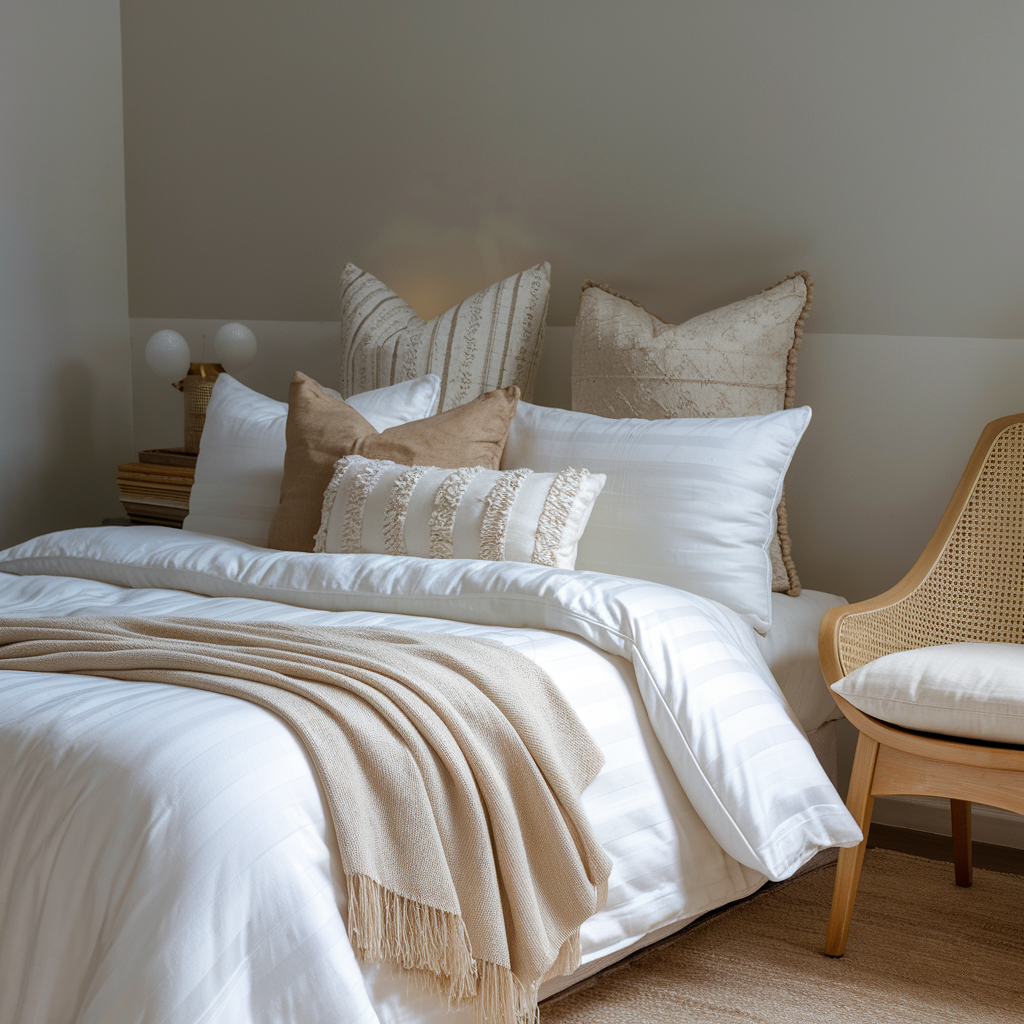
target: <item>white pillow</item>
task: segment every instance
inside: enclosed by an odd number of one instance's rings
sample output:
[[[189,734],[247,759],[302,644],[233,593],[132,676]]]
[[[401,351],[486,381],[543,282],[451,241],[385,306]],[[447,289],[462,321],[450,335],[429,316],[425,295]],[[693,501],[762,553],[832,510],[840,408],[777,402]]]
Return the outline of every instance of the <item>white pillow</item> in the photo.
[[[334,476],[325,494],[321,525],[313,547],[315,552],[408,555],[432,558],[461,558],[528,562],[572,569],[575,563],[578,543],[606,478],[584,470],[564,469],[557,473],[534,473],[527,468],[503,473],[474,466],[454,469],[406,465],[348,455],[337,462]]]
[[[757,416],[722,419],[613,419],[519,402],[500,467],[550,471],[566,465],[583,465],[608,477],[579,548],[577,567],[659,582],[718,601],[736,611],[762,634],[770,628],[772,569],[768,550],[776,529],[775,514],[787,468],[812,412],[806,407]]]
[[[964,643],[926,647],[891,654],[866,664],[832,685],[832,689],[860,710],[883,721],[914,730],[1009,744],[1024,744],[1024,645],[1009,643]]]
[[[270,523],[278,506],[286,445],[285,432],[288,406],[250,389],[223,372],[215,383],[207,411],[189,504],[190,512],[183,525],[186,530],[231,538],[265,547]],[[440,378],[434,374],[351,397],[348,401],[377,431],[436,414],[440,390]]]

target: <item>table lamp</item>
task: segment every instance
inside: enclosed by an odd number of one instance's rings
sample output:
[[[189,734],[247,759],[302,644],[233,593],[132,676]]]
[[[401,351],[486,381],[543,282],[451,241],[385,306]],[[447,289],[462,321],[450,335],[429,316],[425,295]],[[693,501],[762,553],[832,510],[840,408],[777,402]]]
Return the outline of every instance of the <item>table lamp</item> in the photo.
[[[214,350],[219,362],[192,362],[188,343],[179,332],[169,329],[158,330],[148,340],[145,352],[146,360],[154,374],[183,392],[185,397],[184,434],[184,452],[198,454],[207,408],[217,376],[224,370],[235,374],[255,357],[257,346],[255,334],[243,324],[232,322],[221,325],[214,337]]]

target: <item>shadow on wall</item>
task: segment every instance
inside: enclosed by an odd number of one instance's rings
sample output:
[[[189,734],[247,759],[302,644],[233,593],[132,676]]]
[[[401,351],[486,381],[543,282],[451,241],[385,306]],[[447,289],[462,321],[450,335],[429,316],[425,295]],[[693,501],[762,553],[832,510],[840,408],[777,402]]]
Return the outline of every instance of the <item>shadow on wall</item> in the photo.
[[[26,440],[26,447],[49,454],[25,472],[26,460],[15,452],[19,468],[5,471],[5,497],[0,532],[6,543],[16,543],[53,530],[100,524],[105,516],[116,514],[116,461],[106,462],[106,446],[100,445],[96,430],[97,398],[90,368],[84,361],[74,360],[63,364],[52,373],[47,387],[41,390],[47,401],[35,421],[41,434],[38,445]]]
[[[482,219],[476,230],[437,226],[418,220],[396,219],[389,223],[356,262],[378,278],[403,299],[426,321],[497,281],[550,258],[547,246],[519,222],[495,217]]]

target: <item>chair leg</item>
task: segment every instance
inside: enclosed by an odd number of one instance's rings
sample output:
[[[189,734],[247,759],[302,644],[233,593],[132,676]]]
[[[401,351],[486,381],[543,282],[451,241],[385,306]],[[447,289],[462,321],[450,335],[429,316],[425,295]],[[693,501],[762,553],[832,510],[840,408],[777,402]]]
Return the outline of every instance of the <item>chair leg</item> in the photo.
[[[954,854],[955,879],[957,886],[968,887],[972,886],[972,837],[971,802],[951,799],[951,819]]]
[[[825,954],[837,957],[843,955],[847,942],[853,907],[865,852],[873,804],[871,788],[880,743],[861,732],[858,740],[848,794],[847,806],[863,833],[863,840],[857,847],[840,849],[832,905],[825,946]]]

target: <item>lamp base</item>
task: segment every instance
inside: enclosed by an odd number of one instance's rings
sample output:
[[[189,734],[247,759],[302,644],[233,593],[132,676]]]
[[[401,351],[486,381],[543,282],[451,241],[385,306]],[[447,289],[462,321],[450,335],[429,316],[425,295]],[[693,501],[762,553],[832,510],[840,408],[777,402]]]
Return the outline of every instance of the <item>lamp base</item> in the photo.
[[[220,363],[191,363],[189,371],[185,378],[173,385],[184,393],[184,451],[196,455],[199,451],[201,438],[205,421],[206,411],[216,379],[224,369]]]

